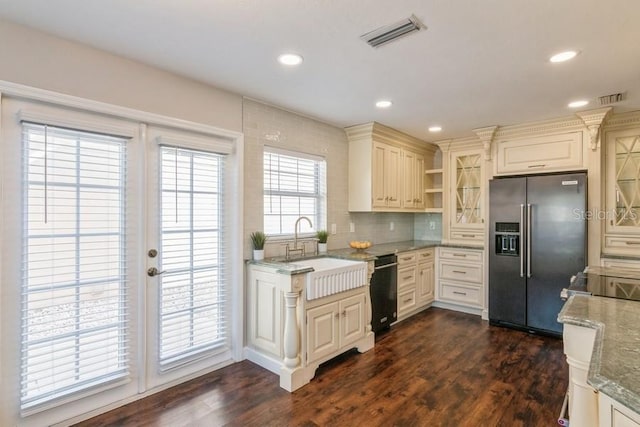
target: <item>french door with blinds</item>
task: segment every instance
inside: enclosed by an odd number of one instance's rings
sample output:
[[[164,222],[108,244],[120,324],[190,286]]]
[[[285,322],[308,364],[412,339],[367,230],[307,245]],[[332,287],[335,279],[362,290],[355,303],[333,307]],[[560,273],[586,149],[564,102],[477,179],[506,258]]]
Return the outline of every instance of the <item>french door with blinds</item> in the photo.
[[[38,425],[55,423],[166,386],[230,362],[239,356],[232,351],[230,269],[228,241],[230,232],[225,206],[231,145],[225,140],[86,113],[3,99],[2,139],[4,200],[2,210],[4,221],[2,252],[2,380],[0,405],[11,409],[0,417],[0,423]]]
[[[155,207],[148,217],[148,270],[150,311],[147,321],[150,326],[148,353],[154,355],[148,374],[148,386],[152,387],[164,382],[169,378],[179,377],[193,370],[193,366],[206,365],[229,350],[227,294],[225,267],[225,214],[223,193],[225,186],[225,155],[211,151],[211,144],[196,138],[180,138],[164,134],[158,129],[149,129],[150,146],[148,151],[157,166],[149,168],[149,182],[157,185],[148,195],[148,206]]]

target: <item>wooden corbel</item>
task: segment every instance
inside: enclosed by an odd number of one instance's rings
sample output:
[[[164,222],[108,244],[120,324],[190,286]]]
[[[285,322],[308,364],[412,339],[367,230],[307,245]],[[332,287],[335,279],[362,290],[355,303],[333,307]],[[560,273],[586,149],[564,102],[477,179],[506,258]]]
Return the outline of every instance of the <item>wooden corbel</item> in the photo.
[[[612,109],[612,107],[601,108],[601,109],[579,112],[575,114],[582,120],[589,132],[590,138],[590,147],[592,151],[596,151],[600,145],[601,133],[601,127],[606,117]]]
[[[491,126],[482,128],[474,129],[473,130],[482,142],[484,151],[485,159],[487,161],[491,160],[491,146],[495,133],[498,128],[497,124],[496,126]]]

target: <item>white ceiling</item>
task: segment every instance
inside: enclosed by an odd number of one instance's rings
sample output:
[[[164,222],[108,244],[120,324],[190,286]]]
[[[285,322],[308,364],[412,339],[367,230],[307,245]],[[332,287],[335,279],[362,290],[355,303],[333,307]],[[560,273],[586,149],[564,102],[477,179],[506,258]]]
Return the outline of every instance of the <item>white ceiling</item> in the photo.
[[[152,65],[250,97],[293,110],[342,127],[374,120],[429,141],[472,135],[471,129],[493,125],[505,125],[571,115],[567,102],[580,98],[593,100],[584,110],[598,108],[595,97],[627,90],[627,100],[614,105],[616,111],[640,109],[640,0],[207,0],[0,0],[0,17]],[[374,50],[359,39],[359,35],[408,17],[413,13],[429,28]],[[296,69],[284,68],[275,61],[278,54],[290,50],[304,55],[304,63]],[[552,64],[547,61],[551,54],[568,49],[577,49],[582,53],[569,63]],[[384,98],[393,100],[393,106],[386,110],[375,109],[374,101]],[[439,124],[444,130],[436,135],[427,133],[428,125]]]

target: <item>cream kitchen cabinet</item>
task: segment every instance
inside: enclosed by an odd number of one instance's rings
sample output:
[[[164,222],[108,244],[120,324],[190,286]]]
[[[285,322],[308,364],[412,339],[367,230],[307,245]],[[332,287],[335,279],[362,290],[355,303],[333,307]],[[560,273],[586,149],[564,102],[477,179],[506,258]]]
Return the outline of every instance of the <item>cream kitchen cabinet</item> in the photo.
[[[484,298],[483,250],[444,247],[440,247],[438,259],[438,278],[436,300],[441,307],[455,309],[480,314],[485,307]]]
[[[403,194],[402,203],[402,207],[409,209],[424,209],[425,205],[424,181],[425,159],[424,155],[410,150],[402,149],[402,156]]]
[[[603,393],[599,393],[598,397],[599,421],[599,427],[640,427],[640,415],[624,405],[611,398]]]
[[[417,303],[418,307],[422,307],[433,302],[435,298],[435,290],[434,286],[435,282],[435,248],[431,248],[417,251]]]
[[[416,251],[408,251],[398,254],[397,258],[398,262],[397,279],[397,293],[398,315],[398,321],[410,316],[417,308],[417,255]]]
[[[365,308],[365,296],[360,293],[355,295],[315,307],[309,308],[306,312],[307,346],[307,356],[308,362],[313,362],[334,354],[342,348],[346,348],[365,336],[364,312]]]
[[[606,220],[603,252],[608,254],[631,255],[637,256],[640,252],[640,128],[605,131],[606,178],[605,182],[606,204]]]
[[[374,347],[375,337],[371,329],[371,306],[369,281],[373,272],[373,260],[367,264],[367,277],[362,286],[334,293],[314,299],[307,299],[310,273],[294,274],[287,273],[286,264],[253,263],[247,264],[247,342],[244,351],[247,359],[280,376],[280,387],[292,392],[310,382],[320,364],[354,347],[360,352],[365,352]]]
[[[373,149],[372,186],[372,208],[401,208],[401,149],[383,143],[373,142]]]
[[[427,248],[425,249],[415,250],[403,252],[398,254],[397,290],[398,320],[403,320],[428,306],[428,305],[434,301],[434,272],[435,248]]]
[[[532,136],[523,138],[497,141],[496,159],[495,163],[496,169],[496,175],[528,174],[540,172],[549,172],[579,170],[585,168],[585,152],[584,135],[582,131],[577,131],[539,136]]]
[[[484,242],[485,228],[485,192],[486,187],[484,154],[482,148],[476,148],[458,149],[447,152],[448,158],[444,170],[448,174],[446,188],[447,207],[443,216],[443,241],[447,243],[482,246]]]
[[[372,123],[350,127],[345,129],[349,142],[349,182],[349,211],[358,212],[425,212],[425,163],[431,163],[436,150],[429,147],[427,143],[377,123]]]

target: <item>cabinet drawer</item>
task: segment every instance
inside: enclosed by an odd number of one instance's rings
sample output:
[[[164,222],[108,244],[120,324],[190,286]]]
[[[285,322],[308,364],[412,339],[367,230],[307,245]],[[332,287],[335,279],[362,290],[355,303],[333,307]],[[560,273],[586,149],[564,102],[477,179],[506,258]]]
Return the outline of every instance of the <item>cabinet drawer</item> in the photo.
[[[397,284],[398,288],[407,287],[405,286],[415,285],[416,281],[417,271],[417,266],[407,267],[398,269],[397,278]]]
[[[407,265],[416,263],[416,252],[414,251],[409,251],[411,252],[407,252],[399,253],[397,256],[397,261],[399,266]]]
[[[441,282],[440,285],[440,299],[477,307],[482,307],[482,300],[480,288],[471,286],[467,286]]]
[[[640,259],[636,260],[618,259],[601,259],[601,265],[604,267],[618,268],[625,269],[631,269],[635,270],[640,269]]]
[[[417,254],[417,261],[420,262],[425,262],[433,261],[435,252],[433,248],[429,248],[431,249],[426,249],[418,251]]]
[[[482,265],[475,265],[459,264],[446,261],[440,262],[440,278],[446,279],[476,283],[482,283]]]
[[[461,249],[451,248],[440,248],[440,252],[439,255],[440,259],[446,259],[462,261],[469,262],[482,262],[482,251],[474,251]]]
[[[416,287],[411,287],[404,290],[398,292],[397,302],[399,315],[405,312],[410,311],[416,308]]]
[[[478,242],[482,243],[484,240],[484,233],[481,231],[475,231],[455,230],[451,230],[450,235],[452,240],[460,240],[472,242]]]
[[[606,235],[605,238],[605,245],[607,248],[618,249],[637,250],[636,254],[640,253],[640,236],[616,236]]]

